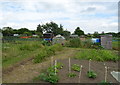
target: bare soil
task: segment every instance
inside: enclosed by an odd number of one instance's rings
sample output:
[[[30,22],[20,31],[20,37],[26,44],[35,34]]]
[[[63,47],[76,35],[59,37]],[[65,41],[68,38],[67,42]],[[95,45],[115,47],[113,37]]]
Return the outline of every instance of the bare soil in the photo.
[[[97,73],[97,77],[94,79],[88,78],[87,75],[86,76],[88,69],[89,71],[88,67],[89,61],[87,60],[81,60],[71,59],[71,65],[74,64],[83,65],[82,72],[81,71],[81,76],[80,83],[101,83],[99,82],[104,81],[105,77],[104,79],[105,71],[105,66],[106,65],[107,66],[110,68],[108,70],[107,81],[113,83],[118,83],[112,76],[110,73],[112,71],[117,71],[118,69],[118,62],[112,62],[108,61],[110,62],[105,62],[92,61],[91,64],[91,70],[95,71]],[[77,74],[77,76],[73,78],[68,77],[67,74],[69,73],[68,68],[69,70],[68,65],[68,59],[63,59],[65,60],[57,60],[60,62],[64,64],[64,65],[63,69],[60,70],[58,74],[60,78],[59,83],[78,83],[79,79],[78,74],[79,76],[79,72],[73,71],[72,72],[76,74]],[[104,63],[105,63],[105,65],[104,65]]]

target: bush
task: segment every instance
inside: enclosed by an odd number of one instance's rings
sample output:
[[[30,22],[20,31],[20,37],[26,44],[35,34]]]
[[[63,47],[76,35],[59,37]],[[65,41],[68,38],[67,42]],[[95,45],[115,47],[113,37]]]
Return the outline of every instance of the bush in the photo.
[[[39,54],[36,56],[35,57],[33,61],[35,62],[33,63],[40,63],[44,58],[48,56],[48,55],[46,51],[47,50],[41,50]]]
[[[85,48],[91,48],[92,44],[93,44],[91,40],[87,40],[82,42],[82,47]]]
[[[82,49],[84,50],[80,50],[75,56],[76,59],[88,59],[89,60],[90,59],[100,61],[115,61],[120,60],[120,59],[117,54],[116,54],[113,52],[109,50],[103,50],[89,49]]]
[[[48,57],[55,54],[56,51],[61,51],[63,49],[62,45],[58,44],[54,44],[56,45],[49,46],[45,46],[45,49],[44,47],[36,57],[35,55],[34,62],[35,63],[39,63],[46,57]]]
[[[69,46],[72,47],[76,47],[77,48],[81,46],[81,40],[78,38],[73,38],[75,39],[71,39],[69,42]]]
[[[45,40],[41,42],[42,45],[47,46],[51,46],[51,43]]]

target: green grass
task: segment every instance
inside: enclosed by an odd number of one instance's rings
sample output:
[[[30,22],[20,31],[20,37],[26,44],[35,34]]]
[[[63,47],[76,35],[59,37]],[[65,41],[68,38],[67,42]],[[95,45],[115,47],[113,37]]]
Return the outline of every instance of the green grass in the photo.
[[[76,54],[74,57],[77,59],[85,59],[89,60],[90,59],[100,61],[115,61],[120,60],[120,58],[117,54],[116,55],[114,51],[108,50],[103,50],[89,49],[82,49],[77,53]]]
[[[25,58],[29,58],[34,56],[39,53],[39,52],[43,47],[40,42],[41,41],[20,41],[16,43],[10,43],[12,42],[8,43],[3,43],[2,48],[2,60],[3,68],[5,68],[17,63],[18,62],[24,60]]]
[[[120,51],[120,41],[114,41],[113,43],[112,41],[112,46],[113,50],[117,50]]]
[[[46,58],[44,57],[48,57],[55,54],[56,51],[61,51],[63,49],[62,45],[58,44],[54,44],[56,45],[49,46],[45,46],[45,48],[41,50],[37,56],[35,56],[34,61],[34,63],[39,63],[44,59]]]

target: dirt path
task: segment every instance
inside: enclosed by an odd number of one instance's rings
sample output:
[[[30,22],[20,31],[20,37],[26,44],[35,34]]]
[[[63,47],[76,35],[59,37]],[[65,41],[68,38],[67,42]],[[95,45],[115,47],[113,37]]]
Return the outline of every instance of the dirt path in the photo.
[[[50,60],[51,58],[50,57],[46,59],[47,60],[41,63],[35,64],[32,63],[32,61],[25,62],[27,63],[23,65],[19,65],[21,66],[15,68],[13,71],[6,74],[3,74],[3,83],[26,83],[30,82],[28,83],[32,82],[33,78],[39,75],[41,73],[39,73],[42,69],[47,68],[50,64]],[[63,51],[55,53],[57,54],[53,56],[55,60],[56,59],[66,59],[66,58],[74,56],[74,55],[77,51],[77,50],[69,48],[65,48]]]

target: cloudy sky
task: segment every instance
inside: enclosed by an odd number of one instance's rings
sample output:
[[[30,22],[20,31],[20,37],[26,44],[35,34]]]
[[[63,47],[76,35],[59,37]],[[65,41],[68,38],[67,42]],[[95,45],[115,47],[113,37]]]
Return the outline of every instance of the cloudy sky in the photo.
[[[93,33],[94,31],[98,31],[100,34],[102,31],[107,32],[118,32],[118,2],[119,0],[78,0],[0,0],[0,28],[2,28],[8,26],[17,29],[24,27],[25,27],[31,30],[36,30],[36,28],[38,24],[43,24],[52,21],[57,23],[58,24],[62,24],[65,29],[63,30],[67,30],[66,29],[72,32],[73,32],[75,28],[79,26],[81,29],[85,31],[85,33]]]

